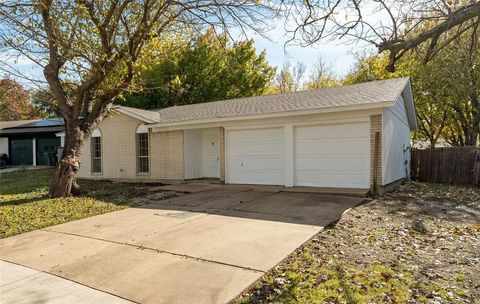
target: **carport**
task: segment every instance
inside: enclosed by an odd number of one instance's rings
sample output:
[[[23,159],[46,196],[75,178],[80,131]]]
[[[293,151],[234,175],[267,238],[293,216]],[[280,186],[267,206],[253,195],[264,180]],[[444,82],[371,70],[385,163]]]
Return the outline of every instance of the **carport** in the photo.
[[[35,166],[39,165],[48,166],[52,166],[56,164],[58,150],[61,146],[61,138],[57,136],[57,133],[64,131],[64,124],[62,119],[43,119],[30,121],[19,121],[13,126],[4,128],[0,130],[0,139],[3,143],[1,152],[7,153],[10,159],[11,165],[18,166],[22,165],[25,166],[31,165]]]

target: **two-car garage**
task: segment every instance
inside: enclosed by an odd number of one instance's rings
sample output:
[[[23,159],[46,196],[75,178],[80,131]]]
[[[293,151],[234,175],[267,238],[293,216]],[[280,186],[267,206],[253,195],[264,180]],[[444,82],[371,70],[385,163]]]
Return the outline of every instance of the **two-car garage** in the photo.
[[[233,184],[267,184],[293,186],[331,187],[368,189],[370,185],[370,131],[368,122],[361,121],[347,123],[333,124],[289,125],[272,128],[255,128],[226,130],[225,139],[226,182]]]

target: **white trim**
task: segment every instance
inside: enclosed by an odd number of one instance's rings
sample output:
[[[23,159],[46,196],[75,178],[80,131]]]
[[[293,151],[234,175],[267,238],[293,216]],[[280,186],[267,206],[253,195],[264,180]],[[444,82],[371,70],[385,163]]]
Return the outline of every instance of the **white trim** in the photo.
[[[94,129],[91,135],[91,137],[100,137],[102,136],[101,133],[100,129],[96,128],[97,129]]]
[[[156,123],[148,125],[148,128],[151,128],[153,132],[158,132],[172,130],[185,129],[192,125],[196,126],[192,128],[199,128],[199,125],[206,124],[213,124],[217,123],[220,127],[222,122],[228,122],[257,119],[276,118],[304,115],[338,112],[372,109],[381,109],[393,106],[396,100],[393,101],[389,101],[371,104],[335,107],[309,110],[300,110],[267,114],[237,116],[233,117],[227,117],[203,119],[188,120],[179,122],[167,123]],[[202,128],[206,128],[208,126],[202,126]],[[217,126],[218,125],[213,125],[210,127]]]
[[[143,125],[139,125],[136,130],[136,134],[148,133],[148,127],[146,125],[142,124]]]
[[[57,136],[55,137],[60,137],[60,141],[61,141],[60,147],[62,147],[63,149],[65,142],[65,134],[67,133],[63,132],[59,132],[55,134]]]
[[[32,140],[32,149],[33,157],[32,161],[33,166],[37,166],[36,149],[36,139],[35,136]]]
[[[284,127],[290,125],[293,127],[313,125],[318,125],[329,124],[327,125],[335,124],[339,124],[359,122],[370,122],[369,117],[365,117],[361,118],[357,117],[355,118],[343,119],[321,120],[316,120],[304,122],[295,122],[289,123],[281,122],[274,124],[266,124],[262,125],[262,124],[258,125],[258,124],[246,126],[235,126],[225,127],[225,130],[241,130],[254,129],[271,128],[275,128]]]
[[[152,120],[150,119],[132,112],[122,107],[118,107],[118,108],[111,109],[115,112],[116,112],[132,117],[142,121],[146,123],[155,123],[158,121]]]
[[[404,101],[404,106],[406,111],[410,126],[409,125],[410,131],[414,131],[418,130],[418,125],[417,121],[415,105],[413,99],[412,87],[411,82],[409,77],[408,80],[405,86],[398,96],[397,95],[396,103],[399,98],[401,95]]]
[[[227,144],[227,138],[228,130],[226,130],[224,129],[223,139],[224,151],[224,174],[225,184],[228,184],[229,182],[229,173],[228,175],[229,169],[229,165],[228,167],[229,160],[229,156]]]
[[[287,187],[293,187],[295,183],[294,178],[294,174],[295,170],[294,165],[295,164],[294,159],[294,153],[295,155],[294,148],[295,150],[294,143],[294,124],[287,124],[284,128],[284,170],[285,178],[284,185]]]

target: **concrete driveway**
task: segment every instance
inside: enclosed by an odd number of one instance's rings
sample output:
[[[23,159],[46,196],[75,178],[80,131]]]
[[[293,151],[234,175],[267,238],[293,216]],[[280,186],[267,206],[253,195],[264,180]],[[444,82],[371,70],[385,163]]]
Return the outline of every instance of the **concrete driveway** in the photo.
[[[160,188],[161,192],[150,195],[144,205],[51,227],[0,240],[0,259],[60,277],[127,300],[140,303],[226,303],[238,295],[302,244],[320,231],[322,227],[338,219],[345,211],[361,202],[362,198],[305,193],[285,192],[275,187],[261,187],[185,184]],[[2,303],[35,300],[35,290],[30,292],[28,282],[19,280],[14,285],[0,286]],[[176,193],[190,193],[171,198]]]

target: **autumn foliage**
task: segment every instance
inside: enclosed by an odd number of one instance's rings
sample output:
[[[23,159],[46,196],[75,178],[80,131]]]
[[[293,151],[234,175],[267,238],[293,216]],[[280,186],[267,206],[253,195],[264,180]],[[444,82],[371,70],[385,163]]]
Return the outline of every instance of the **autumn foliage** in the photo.
[[[16,81],[12,79],[7,77],[7,78],[0,79],[0,120],[5,121],[13,120],[17,120],[32,119],[37,117],[30,103],[30,97],[28,92]]]

